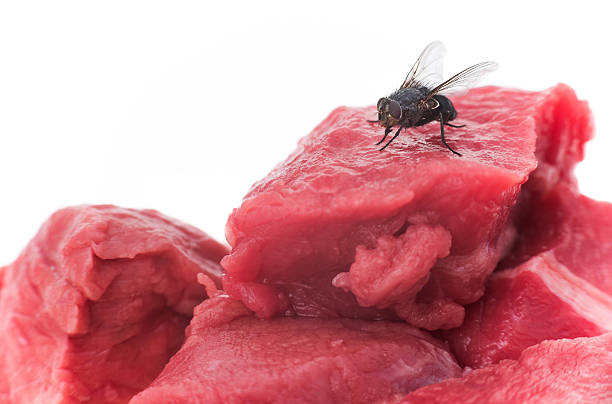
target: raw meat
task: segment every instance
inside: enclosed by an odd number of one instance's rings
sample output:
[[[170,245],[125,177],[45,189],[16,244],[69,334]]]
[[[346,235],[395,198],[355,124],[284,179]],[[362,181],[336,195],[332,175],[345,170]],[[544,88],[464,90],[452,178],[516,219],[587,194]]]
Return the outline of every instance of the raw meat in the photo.
[[[449,343],[454,354],[463,366],[480,367],[506,359],[516,359],[525,348],[547,339],[571,338],[585,336],[595,336],[612,330],[612,295],[604,292],[612,292],[612,205],[604,202],[597,202],[576,194],[569,186],[559,186],[533,204],[529,219],[522,232],[517,246],[505,264],[509,268],[494,274],[488,282],[485,296],[477,302],[467,307],[465,322],[461,327],[440,333]],[[511,269],[511,263],[520,265]]]
[[[188,329],[185,343],[150,387],[133,398],[129,404],[251,403],[370,403],[385,399],[399,400],[408,392],[425,385],[461,375],[461,370],[452,357],[442,345],[422,331],[403,323],[373,322],[348,319],[281,318],[262,320],[256,317],[241,303],[226,296],[219,296],[207,300],[195,309],[195,315]]]
[[[503,359],[517,359],[524,349],[547,339],[571,338],[589,336],[595,336],[612,331],[612,296],[605,294],[586,281],[574,275],[551,255],[545,253],[514,269],[494,273],[488,283],[485,296],[477,302],[468,306],[466,310],[466,320],[461,327],[441,333],[449,343],[460,364],[477,368],[496,363]]]
[[[536,130],[538,134],[536,148],[538,167],[532,174],[526,186],[527,190],[532,194],[542,195],[547,193],[558,185],[564,184],[576,190],[576,181],[573,170],[576,164],[584,158],[584,144],[593,137],[593,118],[586,102],[576,100],[574,92],[568,87],[564,85],[558,85],[549,95],[546,101],[549,105],[543,107],[541,111],[543,116],[536,120]]]
[[[496,365],[473,371],[462,378],[448,380],[438,384],[424,387],[410,394],[401,402],[402,404],[417,403],[507,404],[540,403],[570,404],[581,403],[612,403],[612,334],[606,334],[598,337],[567,340],[545,341],[524,351],[518,360],[505,360]]]
[[[515,224],[520,222],[520,211],[508,220],[522,185],[536,166],[535,148],[537,141],[540,167],[530,182],[532,193],[562,183],[573,184],[572,166],[582,158],[583,143],[591,136],[591,121],[589,109],[567,86],[560,85],[546,92],[530,92],[490,87],[475,89],[466,96],[453,99],[459,113],[457,122],[466,124],[466,128],[446,130],[448,142],[464,156],[454,156],[440,143],[439,126],[432,124],[407,130],[383,153],[373,144],[381,137],[382,129],[365,121],[376,116],[375,108],[339,108],[302,140],[294,153],[251,189],[240,207],[233,212],[225,229],[233,252],[221,262],[227,273],[223,281],[224,288],[232,297],[240,299],[260,316],[267,318],[284,311],[315,317],[392,318],[397,315],[413,325],[431,330],[458,327],[464,319],[464,306],[482,297],[485,281],[516,238]]]
[[[193,307],[206,297],[204,289],[196,280],[197,274],[205,273],[220,284],[221,267],[218,263],[227,249],[196,228],[175,221],[151,210],[139,211],[108,206],[81,206],[59,210],[47,221],[15,262],[3,270],[0,293],[0,403],[126,403],[133,395],[149,385],[184,340],[184,330],[192,314]]]
[[[612,204],[592,200],[585,196],[579,195],[570,187],[560,185],[532,203],[529,215],[525,221],[515,247],[510,255],[502,263],[502,267],[507,268],[515,266],[544,252],[548,251],[575,275],[589,282],[602,291],[612,295]]]

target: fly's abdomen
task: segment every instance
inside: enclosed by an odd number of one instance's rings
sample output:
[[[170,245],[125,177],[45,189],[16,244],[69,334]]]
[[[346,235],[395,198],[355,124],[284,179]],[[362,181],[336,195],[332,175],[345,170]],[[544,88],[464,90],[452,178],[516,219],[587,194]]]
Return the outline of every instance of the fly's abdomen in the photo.
[[[455,119],[457,115],[456,109],[454,107],[451,101],[446,97],[442,95],[434,95],[433,97],[439,104],[438,111],[442,112],[443,118],[445,122],[451,121]]]

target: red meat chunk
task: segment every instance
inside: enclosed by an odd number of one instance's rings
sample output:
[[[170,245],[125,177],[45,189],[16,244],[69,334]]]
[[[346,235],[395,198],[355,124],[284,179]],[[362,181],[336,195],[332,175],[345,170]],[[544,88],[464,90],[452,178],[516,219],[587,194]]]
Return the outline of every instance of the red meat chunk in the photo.
[[[518,360],[505,360],[496,365],[473,371],[462,378],[451,379],[441,383],[424,387],[410,394],[401,402],[402,404],[419,403],[509,404],[538,403],[573,404],[578,403],[612,403],[612,334],[606,334],[598,337],[567,340],[545,341],[524,351]]]
[[[612,295],[612,204],[593,200],[585,196],[580,195],[572,188],[561,185],[533,202],[529,215],[525,221],[515,247],[510,255],[502,263],[503,268],[513,267],[533,257],[548,251],[575,275],[587,281],[604,292]]]
[[[380,321],[372,322],[348,319],[280,318],[262,320],[256,317],[241,303],[226,296],[219,296],[207,300],[195,309],[195,315],[188,329],[185,343],[150,387],[133,398],[130,404],[249,403],[370,403],[390,399],[398,400],[409,392],[426,385],[461,375],[461,370],[453,358],[441,344],[423,332],[406,324]]]
[[[135,394],[149,385],[184,341],[184,330],[192,315],[193,307],[206,297],[204,288],[196,281],[197,274],[204,273],[220,283],[221,268],[218,263],[227,249],[196,228],[175,221],[151,210],[139,211],[108,206],[81,206],[61,210],[52,215],[14,263],[3,269],[0,293],[0,403],[126,403]]]
[[[537,165],[541,165],[530,182],[533,193],[561,182],[573,184],[572,167],[582,156],[582,145],[591,135],[591,117],[586,103],[577,100],[572,90],[561,85],[547,92],[530,92],[490,87],[475,89],[466,96],[453,99],[465,128],[446,130],[448,141],[463,157],[454,156],[440,142],[439,128],[435,123],[408,130],[382,153],[374,144],[381,137],[381,128],[365,121],[376,116],[375,108],[339,108],[302,140],[296,151],[262,180],[255,184],[228,221],[226,234],[233,251],[222,262],[227,274],[223,281],[224,289],[233,297],[241,300],[261,317],[270,317],[282,311],[317,317],[390,318],[397,316],[416,326],[431,330],[458,327],[464,319],[464,306],[482,297],[486,280],[515,239],[521,212],[509,216],[518,199],[519,191]]]
[[[517,359],[523,350],[544,340],[593,336],[612,331],[612,296],[605,294],[584,280],[575,276],[549,254],[543,254],[514,269],[494,273],[489,281],[485,295],[481,300],[467,307],[466,320],[461,327],[441,333],[449,343],[462,366],[481,367],[498,362],[503,359]]]
[[[570,338],[585,336],[595,336],[612,330],[612,204],[594,201],[578,195],[567,186],[559,186],[533,204],[528,221],[514,251],[504,265],[510,268],[497,272],[490,278],[485,295],[481,300],[467,307],[465,322],[460,328],[440,333],[449,343],[460,363],[465,366],[480,367],[506,359],[516,359],[525,348],[547,339]],[[520,264],[512,269],[511,263]]]

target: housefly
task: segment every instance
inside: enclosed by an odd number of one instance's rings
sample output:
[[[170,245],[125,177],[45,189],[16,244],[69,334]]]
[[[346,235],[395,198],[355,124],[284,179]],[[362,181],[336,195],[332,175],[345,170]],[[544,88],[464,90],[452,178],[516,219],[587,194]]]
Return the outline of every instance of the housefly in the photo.
[[[447,95],[457,95],[464,94],[474,85],[487,74],[497,69],[498,65],[494,62],[484,62],[471,66],[442,82],[442,59],[445,53],[444,45],[440,42],[432,42],[425,48],[412,67],[400,88],[387,97],[380,98],[377,103],[378,120],[367,120],[372,123],[378,123],[385,128],[384,136],[376,145],[382,144],[395,126],[400,126],[391,138],[380,150],[384,150],[398,137],[402,129],[424,125],[433,121],[440,121],[441,142],[454,154],[461,156],[461,154],[451,148],[445,140],[444,125],[455,128],[466,126],[449,124],[457,117],[457,112]]]

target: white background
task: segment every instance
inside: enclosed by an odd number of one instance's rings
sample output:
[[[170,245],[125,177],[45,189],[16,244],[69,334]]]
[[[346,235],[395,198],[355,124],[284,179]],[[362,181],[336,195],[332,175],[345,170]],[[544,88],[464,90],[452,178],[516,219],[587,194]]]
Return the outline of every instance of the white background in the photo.
[[[108,203],[137,208],[153,208],[193,224],[222,240],[225,220],[254,181],[261,178],[293,149],[296,143],[338,105],[368,105],[398,86],[422,48],[432,40],[441,40],[447,45],[446,75],[483,60],[495,60],[502,66],[485,83],[539,90],[563,81],[574,87],[580,97],[588,100],[596,116],[597,138],[587,147],[587,161],[577,170],[582,191],[593,198],[612,200],[610,180],[612,145],[609,98],[611,94],[610,13],[601,7],[607,2],[489,2],[425,1],[417,2],[277,2],[195,2],[55,1],[51,2],[1,1],[0,7],[0,265],[12,261],[49,215],[59,207],[84,203]]]

